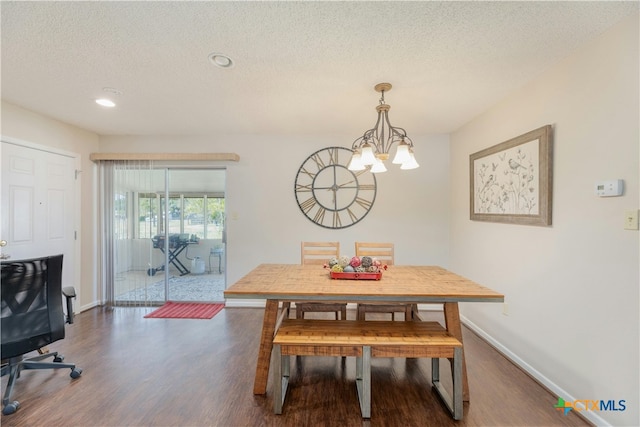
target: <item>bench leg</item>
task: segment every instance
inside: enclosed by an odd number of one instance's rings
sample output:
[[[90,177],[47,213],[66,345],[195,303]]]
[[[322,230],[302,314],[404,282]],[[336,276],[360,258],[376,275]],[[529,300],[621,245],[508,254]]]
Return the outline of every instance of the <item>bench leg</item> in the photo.
[[[432,369],[432,384],[439,383],[439,376],[440,378],[439,371],[439,358],[433,358],[431,359]]]
[[[274,344],[273,351],[275,360],[274,367],[274,414],[282,414],[282,410],[288,386],[290,371],[290,358],[288,355],[282,356],[281,351],[281,346],[278,344]]]
[[[447,407],[455,420],[461,420],[463,417],[463,371],[462,348],[457,346],[454,350],[454,354],[452,366],[453,394],[452,398],[439,381],[439,358],[432,358],[432,383],[436,391]]]
[[[461,420],[463,417],[463,366],[462,347],[456,347],[454,350],[453,377],[453,416],[455,420]]]
[[[362,356],[356,358],[356,383],[361,412],[363,418],[371,418],[371,346],[363,346],[362,351]]]
[[[282,311],[285,311],[286,313],[285,317],[287,320],[290,316],[290,307],[291,303],[289,302],[283,302],[282,305]]]

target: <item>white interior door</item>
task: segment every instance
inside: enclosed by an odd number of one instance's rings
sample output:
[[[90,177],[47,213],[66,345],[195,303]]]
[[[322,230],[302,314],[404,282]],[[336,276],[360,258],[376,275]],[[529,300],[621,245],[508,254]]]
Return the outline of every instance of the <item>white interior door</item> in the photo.
[[[40,149],[2,141],[1,152],[1,224],[0,239],[6,241],[6,245],[1,248],[3,256],[15,260],[60,254],[64,254],[63,275],[63,286],[74,286],[75,256],[74,252],[76,230],[74,222],[75,214],[75,159],[70,156],[54,153]]]

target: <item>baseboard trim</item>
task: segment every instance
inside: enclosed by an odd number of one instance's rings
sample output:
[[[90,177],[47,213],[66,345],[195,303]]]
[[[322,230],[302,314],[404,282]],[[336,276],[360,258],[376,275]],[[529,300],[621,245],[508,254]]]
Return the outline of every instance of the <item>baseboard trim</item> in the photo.
[[[443,304],[434,303],[432,304],[418,304],[418,311],[443,311]]]
[[[79,309],[79,311],[74,310],[74,313],[77,314],[93,308],[102,305],[97,301],[94,302],[86,305],[81,306]]]
[[[575,401],[579,399],[572,395],[541,373],[518,356],[501,343],[495,339],[480,327],[464,316],[460,314],[461,322],[504,356],[556,396],[562,397],[566,401]],[[591,411],[581,411],[577,415],[598,426],[612,426],[611,424]]]
[[[225,307],[240,308],[265,308],[266,304],[265,300],[240,299],[239,299],[225,299]]]

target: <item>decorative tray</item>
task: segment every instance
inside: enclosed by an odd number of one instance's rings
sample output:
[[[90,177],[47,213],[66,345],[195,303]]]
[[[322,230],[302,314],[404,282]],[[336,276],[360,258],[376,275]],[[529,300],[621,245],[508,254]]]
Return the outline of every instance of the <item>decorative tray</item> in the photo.
[[[331,271],[329,272],[331,279],[352,280],[380,280],[382,276],[382,272],[374,272],[376,273],[368,272],[335,272]]]

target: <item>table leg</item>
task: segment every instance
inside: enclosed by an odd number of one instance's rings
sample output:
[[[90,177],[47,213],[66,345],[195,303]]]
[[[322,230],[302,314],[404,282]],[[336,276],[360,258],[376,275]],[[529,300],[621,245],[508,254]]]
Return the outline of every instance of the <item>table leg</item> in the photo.
[[[461,326],[458,303],[456,302],[444,303],[444,308],[445,324],[448,332],[462,343],[463,343]],[[465,356],[464,350],[464,346],[463,344],[462,359],[462,375],[463,397],[463,401],[469,402],[470,399]]]
[[[279,300],[267,300],[265,310],[261,335],[254,386],[254,394],[266,394],[271,355],[272,351],[273,339],[278,313]]]

